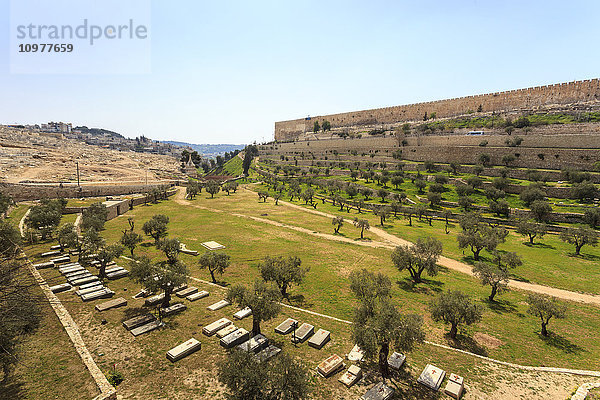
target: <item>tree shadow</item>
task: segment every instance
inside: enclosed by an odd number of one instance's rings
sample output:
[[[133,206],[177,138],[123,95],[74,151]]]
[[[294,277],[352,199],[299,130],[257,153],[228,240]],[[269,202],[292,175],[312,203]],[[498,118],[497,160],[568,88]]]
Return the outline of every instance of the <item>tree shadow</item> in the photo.
[[[487,349],[479,344],[476,340],[469,336],[462,334],[457,334],[456,339],[451,338],[448,334],[444,334],[450,346],[461,350],[465,350],[476,354],[484,356],[488,356]]]
[[[131,308],[126,308],[124,311],[124,315],[121,321],[122,322],[126,321],[127,320],[138,316],[147,314],[148,312],[148,308],[142,307],[133,307]]]
[[[438,293],[442,291],[442,287],[444,283],[440,281],[430,279],[422,278],[420,283],[415,283],[408,277],[404,279],[397,281],[399,288],[405,291],[414,293],[425,294],[433,294],[433,292]]]
[[[9,375],[8,379],[4,380],[0,380],[0,393],[2,394],[2,398],[18,400],[21,399],[25,399],[27,394],[23,387],[24,385],[22,382],[18,381],[17,377],[13,375]]]
[[[506,300],[498,300],[490,301],[488,296],[481,300],[489,307],[489,309],[499,314],[504,313],[514,313],[517,309],[516,305],[515,305],[510,302]]]
[[[304,295],[300,294],[295,294],[297,295],[288,295],[286,299],[290,305],[298,307],[309,308],[313,306],[315,304],[306,302],[306,299]]]
[[[579,354],[585,351],[585,349],[576,344],[573,343],[568,339],[560,335],[553,332],[549,332],[548,336],[544,336],[537,332],[538,337],[548,345],[551,346],[568,354]]]
[[[154,243],[146,242],[145,243],[141,243],[140,246],[143,247],[150,247],[154,246]]]
[[[596,261],[600,260],[600,256],[598,256],[590,254],[580,254],[578,255],[574,253],[571,253],[567,254],[571,257],[574,257],[589,261]]]
[[[555,249],[555,247],[551,245],[543,243],[538,242],[533,244],[527,241],[522,243],[524,245],[531,248],[550,249]]]
[[[510,278],[517,281],[529,283],[531,282],[530,280],[526,278],[521,276],[514,273],[510,273]]]

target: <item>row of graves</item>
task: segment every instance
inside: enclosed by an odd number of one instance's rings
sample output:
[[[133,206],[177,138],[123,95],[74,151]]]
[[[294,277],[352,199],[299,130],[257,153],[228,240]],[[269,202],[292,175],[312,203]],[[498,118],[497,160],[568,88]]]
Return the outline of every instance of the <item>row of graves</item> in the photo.
[[[73,290],[76,295],[84,302],[105,298],[113,297],[115,293],[106,286],[96,275],[76,261],[72,261],[70,257],[79,255],[76,251],[63,252],[59,245],[51,246],[50,251],[41,254],[41,258],[53,257],[47,261],[34,264],[35,269],[41,269],[52,268],[57,269],[66,282],[50,286],[50,290],[54,293],[58,293]],[[115,280],[127,276],[129,271],[113,262],[107,266],[105,272],[108,280]],[[89,263],[92,267],[97,267],[99,262],[95,260]]]

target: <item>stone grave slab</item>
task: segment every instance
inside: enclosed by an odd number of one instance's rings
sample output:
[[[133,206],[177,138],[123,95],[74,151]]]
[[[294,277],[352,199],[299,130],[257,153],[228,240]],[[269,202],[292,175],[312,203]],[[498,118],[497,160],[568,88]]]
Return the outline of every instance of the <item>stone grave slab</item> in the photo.
[[[347,371],[337,380],[342,383],[349,388],[350,387],[356,383],[362,376],[362,369],[359,367],[355,365],[351,365]]]
[[[344,367],[343,359],[336,354],[335,354],[322,361],[317,367],[317,372],[324,377],[328,377],[334,374],[341,369],[345,368]]]
[[[53,250],[51,251],[45,252],[41,254],[41,257],[44,257],[57,256],[61,254],[61,251],[59,250]]]
[[[63,256],[65,257],[60,257],[52,259],[50,260],[56,265],[63,264],[71,261],[69,256]]]
[[[81,298],[84,302],[88,301],[97,300],[95,299],[109,298],[113,296],[115,292],[107,288],[105,288],[98,291],[86,294],[81,296]]]
[[[270,345],[256,354],[257,359],[261,362],[262,362],[266,361],[275,356],[281,352],[281,349],[273,345]]]
[[[435,391],[438,391],[441,385],[445,375],[445,371],[431,364],[427,364],[425,368],[419,377],[417,381],[427,387]]]
[[[388,363],[389,367],[395,370],[400,370],[400,369],[404,363],[406,358],[404,354],[396,352],[394,352],[388,359]]]
[[[130,331],[134,337],[150,332],[164,325],[159,320],[155,320],[144,325],[139,326],[130,330]]]
[[[37,269],[41,269],[50,268],[54,267],[54,263],[49,261],[50,262],[45,262],[34,264],[32,265]]]
[[[169,316],[177,314],[186,310],[187,308],[186,304],[180,303],[176,303],[166,308],[162,308],[161,311],[164,316]]]
[[[151,314],[146,314],[138,316],[137,316],[127,320],[122,323],[124,327],[128,330],[130,330],[146,324],[148,323],[156,320],[155,316]]]
[[[198,292],[187,296],[187,299],[192,302],[205,297],[209,296],[209,292],[205,291],[200,291]]]
[[[113,272],[105,274],[109,280],[115,280],[126,276],[129,275],[129,271],[125,269],[124,269]]]
[[[248,340],[249,338],[249,332],[243,328],[239,328],[239,329],[220,339],[220,345],[226,348],[231,348]]]
[[[50,289],[52,292],[53,293],[58,293],[66,291],[71,289],[72,286],[68,283],[62,283],[64,284],[60,284],[53,286],[51,286]]]
[[[444,393],[456,399],[460,399],[462,395],[465,386],[449,379],[444,389]]]
[[[257,353],[268,345],[268,340],[263,334],[259,334],[255,336],[237,346],[237,348],[244,351],[249,352]]]
[[[188,249],[184,243],[180,243],[180,252],[184,254],[193,255],[191,256],[196,256],[198,255],[198,251]]]
[[[232,324],[216,332],[216,336],[219,338],[221,338],[230,334],[231,333],[232,333],[238,329],[239,328]]]
[[[124,270],[124,268],[119,266],[113,266],[115,267],[106,268],[105,273],[107,274],[115,272],[122,270]]]
[[[393,388],[386,385],[382,382],[379,382],[366,392],[361,398],[361,400],[385,400],[389,399],[393,396],[394,390]]]
[[[182,284],[178,286],[173,289],[173,293],[177,293],[177,292],[185,289],[189,286],[185,283]]]
[[[73,280],[70,282],[73,286],[77,286],[96,281],[98,281],[98,280],[97,276],[92,275],[82,278]]]
[[[192,354],[197,351],[201,349],[201,342],[193,338],[192,338],[187,341],[171,349],[167,352],[166,356],[171,362],[175,362]]]
[[[241,320],[251,315],[252,314],[252,310],[248,307],[244,307],[246,308],[240,310],[233,315],[235,319]]]
[[[364,351],[357,345],[355,345],[347,356],[348,360],[353,361],[362,361],[364,357]]]
[[[91,276],[92,274],[88,271],[84,269],[85,270],[80,270],[72,272],[66,273],[64,275],[65,278],[68,279],[73,279],[79,277]]]
[[[275,332],[284,335],[289,334],[293,329],[293,324],[297,324],[299,322],[298,321],[291,318],[288,318],[275,328]]]
[[[72,256],[77,256],[79,255],[79,251],[74,250],[70,250],[72,251],[69,251],[69,254]]]
[[[176,296],[180,298],[183,298],[198,292],[198,288],[196,287],[188,287],[187,289],[181,290],[176,293]]]
[[[291,341],[294,343],[302,343],[308,339],[309,337],[313,335],[314,331],[314,326],[310,324],[306,323],[304,323],[292,334]]]
[[[55,245],[52,245],[50,248],[50,250],[61,250],[61,245],[59,244]]]
[[[222,300],[218,302],[211,305],[206,308],[211,311],[215,311],[230,305],[230,303],[226,300]]]
[[[79,286],[79,290],[83,290],[88,288],[96,286],[101,285],[101,282],[97,281],[93,282],[91,282],[86,284],[80,285]]]
[[[133,298],[139,299],[140,298],[145,298],[151,295],[152,293],[149,291],[145,289],[143,289],[138,292],[138,293],[133,296]]]
[[[162,294],[155,295],[150,297],[145,300],[145,306],[153,306],[158,304],[164,300],[164,293],[160,293]]]
[[[58,271],[62,274],[76,271],[85,269],[84,267],[77,263],[71,265],[67,264],[66,264],[58,268]]]
[[[121,297],[103,303],[97,304],[95,307],[96,310],[101,312],[104,311],[111,309],[120,307],[128,305],[127,304],[127,300]]]
[[[212,251],[214,250],[225,249],[225,246],[218,243],[214,241],[207,241],[200,244],[207,249]]]
[[[330,332],[326,330],[322,329],[319,329],[310,339],[307,344],[312,347],[317,349],[321,349],[330,339]]]
[[[464,378],[455,374],[451,373],[453,374],[450,374],[448,379],[451,381],[458,383],[458,384],[463,385],[464,383]]]
[[[208,325],[203,328],[203,333],[208,336],[211,336],[222,329],[232,324],[232,323],[229,319],[225,318],[222,318]]]
[[[75,291],[76,295],[80,296],[97,291],[98,291],[105,288],[104,285],[102,285],[99,281],[97,282],[96,282],[94,286],[84,289],[77,290]]]

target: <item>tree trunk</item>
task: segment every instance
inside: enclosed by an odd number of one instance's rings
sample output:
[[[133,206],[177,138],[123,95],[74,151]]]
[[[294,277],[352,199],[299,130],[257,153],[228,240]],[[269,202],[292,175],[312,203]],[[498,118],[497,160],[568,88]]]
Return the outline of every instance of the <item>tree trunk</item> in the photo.
[[[541,329],[542,327],[541,332],[541,334],[544,336],[548,336],[547,326],[547,322],[542,322]]]
[[[216,284],[217,283],[215,278],[214,271],[210,269],[209,268],[210,275],[211,273],[212,282]]]
[[[365,238],[363,237],[364,231],[364,226],[361,230],[361,239]]]
[[[583,245],[583,244],[581,245],[576,245],[576,255],[580,255],[580,251]]]
[[[457,331],[457,324],[453,323],[452,322],[451,327],[449,334],[451,338],[456,339]]]
[[[172,288],[170,289],[165,290],[164,294],[165,294],[161,307],[164,308],[168,307],[170,303],[171,297]]]
[[[473,258],[476,262],[477,261],[480,259],[479,254],[481,250],[482,249],[472,249],[473,254]]]
[[[252,336],[255,336],[261,333],[260,324],[260,320],[259,320],[255,317],[253,317],[252,330]]]
[[[134,255],[134,247],[131,247],[130,250],[132,258]]]
[[[488,298],[489,298],[489,301],[494,301],[494,298],[497,293],[497,286],[495,285],[491,285],[492,289],[491,293]]]
[[[389,343],[383,343],[381,346],[379,354],[379,363],[380,371],[384,380],[389,377],[388,357],[389,351]]]
[[[106,264],[103,262],[100,264],[98,277],[101,281],[102,280],[105,278],[106,278],[106,272],[105,274],[106,268]]]
[[[530,244],[533,244],[534,242],[534,237],[536,236],[529,235],[529,240]]]

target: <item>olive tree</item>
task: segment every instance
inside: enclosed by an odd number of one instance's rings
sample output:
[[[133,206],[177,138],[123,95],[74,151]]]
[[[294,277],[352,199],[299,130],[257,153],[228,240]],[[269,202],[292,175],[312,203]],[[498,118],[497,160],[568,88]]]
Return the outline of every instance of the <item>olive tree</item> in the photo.
[[[359,219],[356,217],[353,222],[354,226],[361,229],[361,234],[360,238],[363,239],[364,239],[364,231],[370,229],[370,226],[368,220],[363,219]]]
[[[527,312],[530,314],[540,318],[541,322],[541,334],[544,336],[548,336],[547,326],[551,318],[555,317],[556,318],[561,319],[566,317],[566,311],[567,307],[566,304],[559,302],[557,298],[543,294],[533,293],[528,295],[527,302],[529,305]]]
[[[427,238],[419,238],[415,244],[402,246],[398,246],[392,253],[391,257],[395,267],[401,271],[408,270],[414,283],[418,283],[422,282],[421,274],[425,271],[430,276],[436,276],[439,270],[437,263],[438,259],[442,252],[442,244],[439,240],[429,237]]]
[[[482,317],[482,312],[481,307],[473,303],[469,297],[462,292],[458,291],[449,291],[441,293],[430,303],[431,314],[434,321],[438,322],[440,321],[451,326],[449,334],[451,338],[456,339],[459,325],[470,325],[480,321]]]
[[[267,321],[273,319],[279,314],[281,307],[280,303],[281,295],[278,289],[274,286],[259,279],[254,282],[253,287],[248,287],[238,284],[230,288],[227,295],[227,300],[236,304],[241,308],[249,307],[252,311],[252,336],[260,334],[261,330],[260,326],[261,322]]]
[[[198,263],[201,269],[207,268],[211,276],[213,283],[217,283],[215,276],[215,273],[222,275],[230,264],[230,256],[222,252],[212,251],[207,251],[199,258]]]
[[[597,246],[598,240],[598,234],[593,230],[588,228],[580,227],[570,227],[565,230],[561,232],[560,236],[559,236],[561,240],[567,243],[575,246],[576,255],[580,255],[581,248],[585,245],[589,245],[593,247]]]
[[[259,264],[259,268],[262,278],[268,282],[272,281],[278,286],[282,297],[287,297],[287,291],[293,284],[300,285],[310,268],[306,267],[301,267],[301,259],[295,256],[290,256],[286,258],[281,256],[275,257],[266,256],[263,262]]]
[[[517,223],[516,232],[524,236],[528,236],[530,244],[534,244],[534,240],[536,237],[540,238],[544,236],[547,232],[547,228],[546,224],[533,222],[522,219]]]
[[[169,217],[162,214],[156,214],[148,221],[144,223],[142,227],[142,231],[147,235],[151,237],[155,240],[155,245],[158,246],[160,240],[167,236],[167,225],[169,222]]]
[[[179,286],[186,283],[188,278],[188,271],[186,266],[179,261],[174,263],[164,262],[153,263],[147,256],[143,256],[136,261],[132,261],[130,269],[132,279],[142,285],[147,290],[153,292],[163,291],[164,297],[161,305],[162,309],[168,307],[170,303],[172,294],[174,289]]]
[[[459,248],[468,248],[472,251],[474,260],[479,262],[481,250],[485,249],[491,252],[496,249],[499,244],[504,242],[508,232],[505,228],[491,226],[483,222],[480,216],[475,213],[469,213],[462,216],[459,221],[462,230],[457,237]]]
[[[333,227],[334,225],[334,234],[338,234],[340,229],[343,225],[344,221],[344,218],[340,216],[335,216],[337,217],[333,217],[332,222]]]

